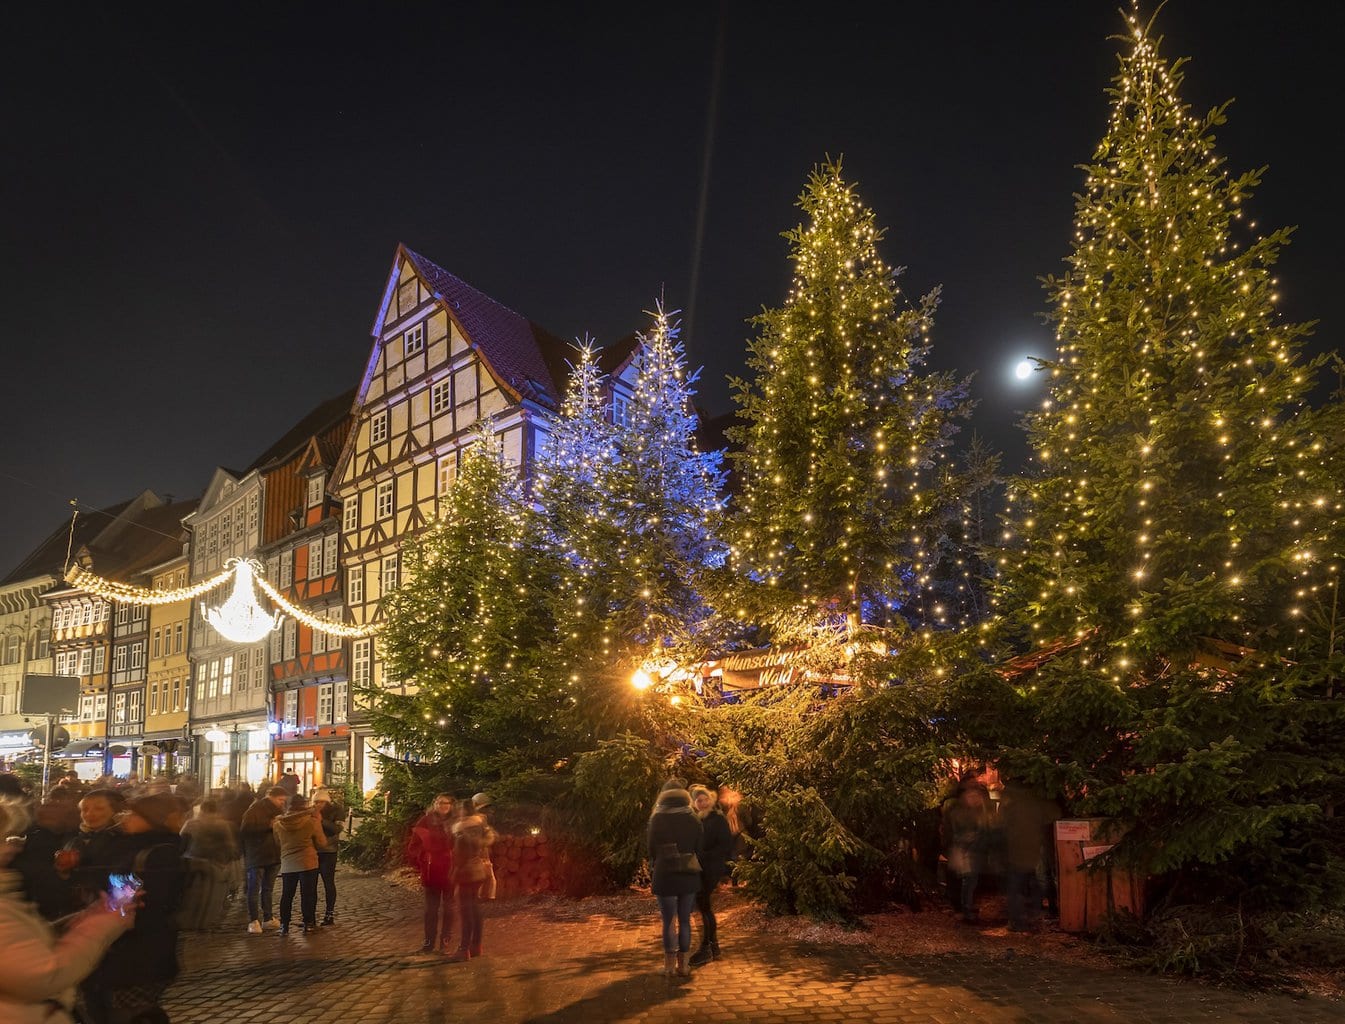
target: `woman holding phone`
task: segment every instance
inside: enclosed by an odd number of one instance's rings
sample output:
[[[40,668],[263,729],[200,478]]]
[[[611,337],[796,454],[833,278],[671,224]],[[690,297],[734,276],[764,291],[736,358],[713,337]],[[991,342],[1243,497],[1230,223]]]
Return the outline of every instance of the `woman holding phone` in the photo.
[[[77,984],[92,971],[114,941],[135,923],[134,890],[123,908],[116,908],[101,898],[73,917],[59,940],[50,925],[23,899],[17,875],[7,867],[19,848],[19,843],[6,837],[23,835],[30,815],[21,802],[0,799],[0,950],[0,1020],[17,1024],[71,1024]]]

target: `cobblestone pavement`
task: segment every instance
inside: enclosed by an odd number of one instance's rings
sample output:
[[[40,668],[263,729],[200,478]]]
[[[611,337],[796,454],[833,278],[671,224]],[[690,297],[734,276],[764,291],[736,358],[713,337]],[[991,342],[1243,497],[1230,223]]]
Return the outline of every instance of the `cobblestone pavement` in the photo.
[[[1004,951],[986,960],[957,955],[899,956],[876,953],[865,945],[815,945],[722,929],[725,956],[683,980],[663,978],[653,901],[633,897],[592,901],[518,900],[488,905],[484,957],[464,964],[412,952],[419,947],[420,893],[378,877],[341,870],[338,924],[311,936],[247,935],[238,908],[223,929],[187,937],[182,976],[168,994],[167,1007],[175,1024],[356,1022],[360,1024],[435,1024],[466,1019],[497,1024],[516,1022],[866,1022],[881,1024],[964,1021],[1158,1024],[1196,1021],[1342,1023],[1345,1006],[1325,1000],[1247,995],[1111,969],[1096,969]]]

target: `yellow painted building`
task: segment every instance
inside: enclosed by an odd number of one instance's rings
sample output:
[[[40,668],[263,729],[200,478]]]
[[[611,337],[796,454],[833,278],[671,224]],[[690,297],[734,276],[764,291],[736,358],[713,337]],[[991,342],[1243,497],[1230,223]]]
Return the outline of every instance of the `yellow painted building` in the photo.
[[[148,666],[142,773],[146,775],[185,770],[189,763],[187,755],[191,668],[187,655],[190,633],[191,600],[150,606]],[[183,554],[149,570],[152,588],[158,592],[188,586],[189,559]]]

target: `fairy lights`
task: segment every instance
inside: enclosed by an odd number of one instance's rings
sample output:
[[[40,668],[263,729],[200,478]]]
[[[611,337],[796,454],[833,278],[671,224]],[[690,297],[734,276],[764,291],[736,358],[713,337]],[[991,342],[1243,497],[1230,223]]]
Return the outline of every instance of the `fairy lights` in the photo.
[[[282,616],[278,613],[268,613],[257,603],[254,584],[254,561],[242,558],[229,560],[233,568],[234,584],[229,597],[219,606],[202,606],[202,616],[222,637],[237,643],[253,643],[263,639],[280,626]]]

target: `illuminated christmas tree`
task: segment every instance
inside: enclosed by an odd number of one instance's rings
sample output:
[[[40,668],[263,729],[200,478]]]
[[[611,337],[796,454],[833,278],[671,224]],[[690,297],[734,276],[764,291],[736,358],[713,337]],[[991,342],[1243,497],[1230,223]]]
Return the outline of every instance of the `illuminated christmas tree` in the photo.
[[[463,454],[460,473],[446,496],[442,515],[429,530],[404,547],[405,583],[385,599],[387,623],[379,641],[394,675],[415,684],[410,694],[376,689],[370,692],[370,719],[377,734],[391,740],[397,753],[434,764],[438,775],[484,782],[540,770],[573,751],[574,738],[565,733],[574,695],[557,676],[554,653],[557,646],[550,601],[557,571],[538,512],[525,495],[515,469],[506,465],[494,435],[485,434]]]
[[[748,362],[755,379],[734,381],[741,425],[729,432],[740,448],[733,456],[738,481],[733,543],[735,568],[751,582],[739,597],[743,616],[767,625],[775,642],[823,642],[828,636],[846,638],[863,624],[887,624],[931,581],[927,531],[953,496],[941,492],[939,467],[960,421],[970,409],[965,381],[924,369],[938,294],[935,290],[912,306],[899,292],[896,272],[878,256],[881,231],[836,163],[815,169],[799,200],[807,221],[787,234],[795,276],[786,304],[758,315]]]
[[[1303,359],[1302,342],[1310,327],[1280,317],[1273,268],[1289,231],[1259,232],[1243,211],[1261,173],[1230,174],[1215,150],[1213,130],[1224,121],[1224,107],[1196,117],[1180,99],[1181,63],[1165,61],[1147,27],[1131,14],[1128,43],[1111,91],[1111,118],[1076,202],[1074,247],[1062,276],[1047,280],[1058,341],[1047,401],[1027,421],[1035,466],[1011,486],[1010,547],[1000,561],[1005,625],[1049,660],[1021,677],[1043,745],[1034,770],[1088,799],[1087,807],[1134,821],[1130,849],[1187,895],[1249,870],[1266,881],[1261,897],[1294,901],[1297,885],[1324,886],[1321,814],[1341,765],[1340,709],[1324,710],[1289,665],[1307,650],[1303,609],[1333,586],[1340,561],[1339,406],[1315,410],[1307,404],[1325,358]]]
[[[581,677],[614,676],[627,686],[630,670],[660,651],[673,659],[702,643],[710,614],[702,594],[701,574],[725,556],[716,534],[723,478],[720,452],[700,453],[695,440],[694,374],[688,374],[676,324],[660,308],[648,333],[639,335],[633,362],[637,374],[620,423],[611,422],[605,388],[591,347],[582,349],[573,373],[569,394],[539,474],[539,499],[546,508],[564,569],[560,612],[573,672]]]

